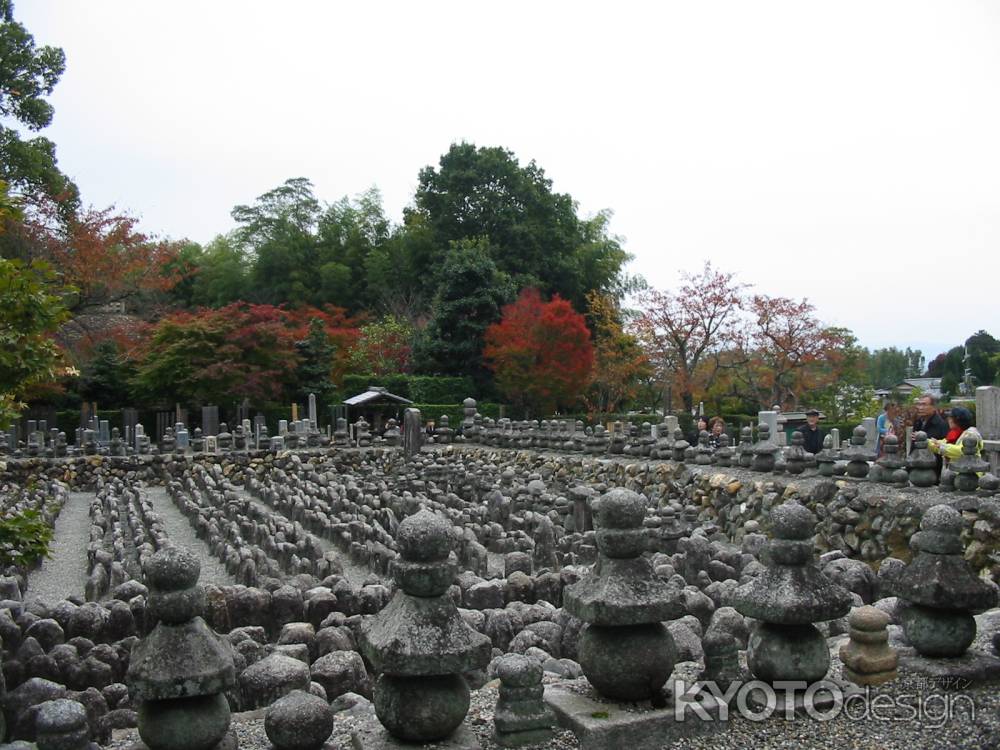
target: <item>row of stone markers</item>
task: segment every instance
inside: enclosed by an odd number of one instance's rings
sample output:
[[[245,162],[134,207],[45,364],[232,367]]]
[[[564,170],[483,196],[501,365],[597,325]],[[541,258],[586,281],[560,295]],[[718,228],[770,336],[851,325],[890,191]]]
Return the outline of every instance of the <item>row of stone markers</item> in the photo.
[[[265,722],[276,748],[295,747],[294,717],[307,714],[316,748],[330,732],[329,702],[349,692],[374,700],[369,718],[357,731],[356,747],[392,746],[394,733],[449,733],[452,748],[473,740],[465,716],[468,687],[497,675],[503,687],[494,720],[498,734],[544,733],[552,718],[538,697],[582,737],[608,723],[622,695],[642,695],[650,710],[622,711],[639,723],[657,720],[689,730],[695,721],[675,721],[662,687],[675,663],[705,660],[703,678],[736,685],[752,677],[810,675],[831,668],[815,644],[850,631],[842,662],[861,679],[890,679],[895,665],[879,616],[847,607],[875,601],[873,572],[862,562],[826,555],[817,563],[812,549],[817,520],[793,498],[768,507],[762,526],[775,535],[771,541],[749,525],[737,546],[724,539],[717,523],[661,513],[635,463],[582,461],[565,457],[521,456],[527,463],[497,461],[495,451],[426,453],[407,462],[395,452],[344,451],[318,455],[283,455],[253,471],[178,462],[170,467],[197,529],[234,541],[245,536],[248,560],[259,551],[276,562],[273,576],[260,576],[262,589],[191,585],[190,565],[174,552],[181,569],[168,575],[144,554],[145,583],[126,582],[112,606],[63,602],[51,607],[0,603],[0,629],[5,643],[4,672],[16,693],[7,704],[19,733],[34,720],[38,694],[62,699],[53,682],[101,691],[128,707],[115,683],[132,661],[149,667],[160,648],[133,649],[118,620],[144,636],[157,621],[157,606],[176,608],[178,614],[159,619],[160,644],[182,640],[207,643],[200,625],[177,621],[193,599],[206,625],[226,633],[237,680],[233,686],[221,661],[208,657],[184,696],[148,689],[133,679],[133,694],[153,704],[137,713],[149,732],[169,732],[168,719],[220,726],[219,702],[206,691],[219,686],[231,711],[271,706]],[[899,598],[877,603],[904,627],[913,649],[897,648],[900,670],[953,670],[971,658],[934,655],[967,651],[971,612],[996,604],[996,589],[974,577],[962,557],[960,513],[947,507],[925,511],[913,564],[884,560],[877,579]],[[329,567],[322,573],[314,567],[321,551],[295,527],[305,522],[323,537],[375,542],[390,549],[395,591],[376,583],[355,587]],[[489,574],[479,566],[478,546],[501,553],[503,572]],[[559,516],[557,498],[570,493],[583,531]],[[561,566],[592,545],[598,560],[593,569]],[[652,518],[671,530],[651,554]],[[559,696],[591,701],[582,719]],[[198,665],[178,663],[166,666],[179,681]],[[751,673],[744,674],[738,652],[748,646]],[[423,707],[432,717],[407,723],[406,717]],[[197,591],[154,603],[160,592],[185,591]],[[297,571],[304,554],[316,575]],[[606,656],[623,647],[627,665]],[[483,643],[492,666],[482,674]],[[568,493],[582,479],[590,492]],[[721,715],[721,702],[699,702]],[[550,674],[548,685],[539,685],[540,671]],[[177,647],[169,658],[191,657]]]
[[[909,456],[903,458],[898,438],[891,435],[886,438],[884,456],[877,457],[867,428],[861,424],[855,428],[847,445],[834,449],[834,436],[826,435],[822,451],[814,455],[804,451],[802,433],[792,432],[791,445],[783,446],[772,436],[770,424],[763,420],[758,426],[755,439],[750,427],[741,428],[739,444],[732,446],[724,433],[713,446],[708,431],[702,431],[696,445],[688,443],[673,416],[656,426],[646,423],[639,427],[618,422],[610,433],[601,425],[586,428],[581,421],[520,421],[484,419],[475,412],[460,438],[470,442],[500,448],[562,451],[600,455],[636,456],[698,465],[745,468],[759,472],[799,475],[809,471],[824,477],[843,476],[899,486],[931,487],[938,484],[935,455],[929,451],[925,432],[916,432]],[[963,444],[963,455],[941,474],[942,491],[977,492],[988,497],[1000,491],[1000,479],[988,472],[989,464],[978,455],[982,447],[974,437],[967,436]],[[475,410],[475,401],[467,398],[465,408]]]
[[[465,721],[471,694],[463,674],[490,662],[490,640],[464,623],[447,591],[457,569],[449,521],[425,509],[401,522],[396,539],[401,555],[392,568],[399,589],[389,604],[362,628],[361,650],[380,675],[374,687],[374,714],[354,731],[356,750],[371,750],[447,740],[450,748],[478,748],[478,741]],[[675,709],[664,705],[663,690],[677,659],[676,645],[664,622],[679,618],[685,610],[680,592],[653,575],[642,553],[645,499],[635,493],[617,488],[600,497],[594,510],[601,564],[566,591],[565,608],[587,624],[580,638],[580,665],[598,697],[592,700],[595,716],[606,715],[606,701],[649,702],[653,708],[630,728],[636,748],[646,748],[642,721],[662,732],[662,717]],[[147,561],[148,608],[160,624],[134,649],[128,677],[131,692],[139,699],[139,734],[151,750],[218,750],[236,747],[224,694],[236,681],[231,653],[201,618],[205,597],[197,583],[198,559],[169,547]],[[818,570],[810,543],[815,519],[807,509],[793,502],[776,507],[771,517],[774,538],[767,543],[764,571],[735,592],[736,609],[757,621],[748,643],[748,675],[770,685],[791,681],[813,684],[828,677],[831,653],[815,624],[848,614],[852,596]],[[894,588],[905,601],[902,622],[915,654],[905,663],[919,671],[922,665],[938,676],[969,648],[975,634],[974,613],[997,605],[997,588],[975,577],[962,559],[958,513],[946,505],[927,510],[920,534],[914,537],[915,560],[895,576]],[[494,719],[497,741],[506,746],[546,739],[557,716],[572,726],[570,688],[542,688],[539,663],[520,655],[507,655],[496,663],[501,688]],[[884,683],[895,678],[900,655],[887,644],[888,615],[872,607],[859,607],[850,616],[850,640],[840,650],[846,678],[860,685]],[[320,750],[336,724],[326,701],[293,690],[268,707],[264,728],[277,750]],[[707,639],[703,677],[729,684],[743,679],[733,638],[718,630]],[[62,704],[39,710],[39,732],[49,732],[55,714],[74,712]],[[806,690],[778,691],[801,709],[817,699]],[[719,707],[706,692],[699,704],[717,717]],[[62,748],[87,748],[83,736],[77,744],[50,745]]]

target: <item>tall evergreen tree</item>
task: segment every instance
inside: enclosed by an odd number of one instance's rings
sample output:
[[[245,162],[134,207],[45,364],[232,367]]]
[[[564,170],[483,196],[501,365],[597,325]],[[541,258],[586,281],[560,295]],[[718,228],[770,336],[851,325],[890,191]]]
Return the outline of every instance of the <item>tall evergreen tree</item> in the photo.
[[[417,341],[415,356],[418,370],[427,374],[470,375],[482,386],[490,379],[490,374],[482,363],[483,336],[487,327],[500,319],[501,307],[512,299],[513,290],[509,277],[498,270],[490,255],[489,244],[484,240],[463,240],[453,244],[445,261],[440,270],[441,282],[432,304],[430,320]]]
[[[329,337],[322,322],[316,317],[310,321],[307,337],[295,342],[295,347],[299,357],[299,364],[296,371],[297,394],[290,394],[294,398],[303,398],[310,393],[315,393],[318,403],[326,404],[331,401],[335,388],[330,376],[336,349]]]

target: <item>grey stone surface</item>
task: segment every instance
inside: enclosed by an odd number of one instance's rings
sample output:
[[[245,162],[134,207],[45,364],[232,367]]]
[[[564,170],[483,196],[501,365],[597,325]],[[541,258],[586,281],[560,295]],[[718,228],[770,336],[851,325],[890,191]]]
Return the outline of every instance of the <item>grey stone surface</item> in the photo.
[[[266,711],[264,724],[266,734],[277,750],[320,750],[332,733],[334,717],[329,704],[324,700],[303,691],[293,691],[271,705]]]
[[[545,701],[552,709],[560,726],[570,729],[578,739],[581,750],[658,750],[684,738],[714,732],[725,727],[718,721],[719,707],[711,698],[702,703],[711,720],[703,720],[690,716],[678,721],[672,705],[664,708],[652,708],[644,705],[637,710],[635,706],[604,701],[586,694],[586,687],[578,683],[574,686],[552,685],[545,690]]]
[[[263,708],[289,693],[296,690],[308,690],[310,681],[310,668],[298,660],[282,654],[273,654],[249,666],[239,675],[239,683],[244,709]]]
[[[70,492],[67,500],[55,522],[49,557],[43,560],[38,568],[30,572],[28,589],[25,594],[26,603],[39,600],[54,604],[71,596],[78,596],[83,592],[87,582],[88,560],[87,550],[90,530],[89,506],[94,493]]]
[[[898,648],[899,660],[899,670],[919,674],[932,679],[939,685],[946,688],[962,689],[975,684],[1000,682],[1000,658],[975,649],[967,649],[962,655],[955,657],[939,657],[935,658],[923,656],[915,649],[907,647]]]

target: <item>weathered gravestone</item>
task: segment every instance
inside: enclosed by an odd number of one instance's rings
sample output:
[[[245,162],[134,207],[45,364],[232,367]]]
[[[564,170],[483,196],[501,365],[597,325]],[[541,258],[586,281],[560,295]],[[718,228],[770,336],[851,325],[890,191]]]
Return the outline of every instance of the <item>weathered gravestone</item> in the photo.
[[[420,410],[409,408],[404,411],[403,432],[403,441],[404,455],[408,459],[419,453],[423,438],[423,433]]]

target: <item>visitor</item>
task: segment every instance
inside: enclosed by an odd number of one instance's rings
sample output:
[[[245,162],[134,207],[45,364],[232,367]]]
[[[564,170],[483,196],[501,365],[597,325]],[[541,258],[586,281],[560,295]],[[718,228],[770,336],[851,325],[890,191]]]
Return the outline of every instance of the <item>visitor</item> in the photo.
[[[797,431],[803,435],[803,447],[805,451],[812,454],[816,454],[821,451],[823,446],[822,435],[818,425],[820,413],[817,409],[810,409],[806,411],[806,424],[799,427]]]
[[[716,416],[710,422],[710,431],[709,444],[713,450],[720,448],[722,436],[725,432],[725,423],[721,416]]]
[[[928,440],[928,448],[934,453],[950,461],[960,457],[963,452],[962,443],[966,437],[972,437],[976,442],[976,456],[981,455],[983,444],[982,436],[973,424],[974,419],[970,410],[964,407],[958,406],[951,409],[947,417],[949,429],[943,440],[933,439]]]
[[[923,431],[928,438],[940,442],[946,438],[948,431],[948,425],[937,409],[937,398],[929,394],[923,394],[917,400],[916,406],[918,415],[913,424],[913,433]],[[936,474],[940,477],[943,461],[942,456],[937,454]]]
[[[708,418],[704,416],[699,416],[691,432],[688,437],[688,442],[692,445],[696,446],[699,444],[700,432],[709,430],[709,425]]]

